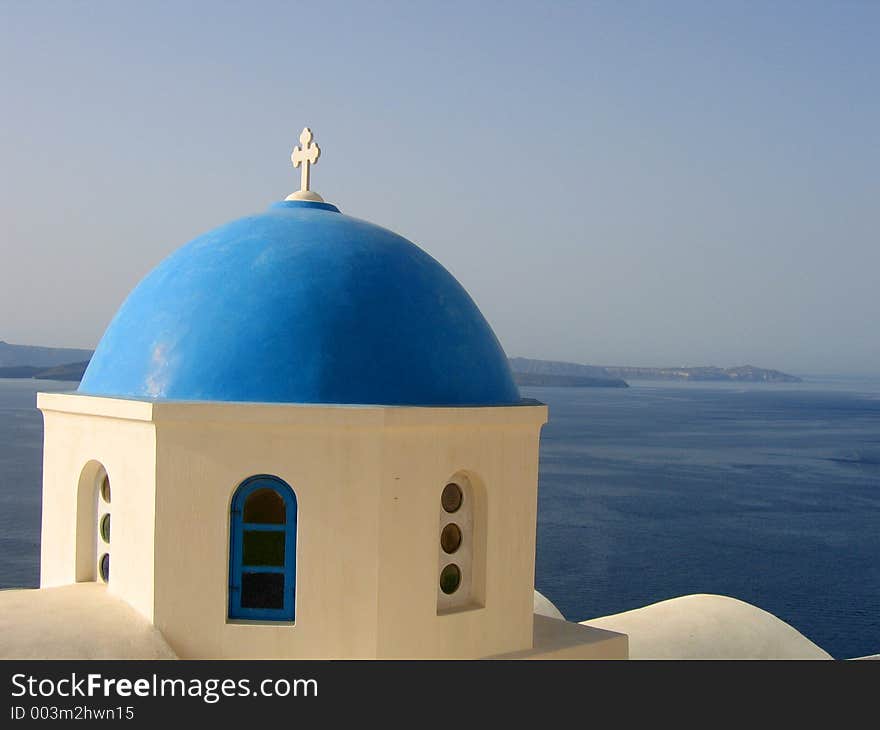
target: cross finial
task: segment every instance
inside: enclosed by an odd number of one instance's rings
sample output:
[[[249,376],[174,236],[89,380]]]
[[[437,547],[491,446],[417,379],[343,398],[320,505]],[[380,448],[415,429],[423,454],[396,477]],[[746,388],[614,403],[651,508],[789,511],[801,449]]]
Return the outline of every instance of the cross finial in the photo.
[[[313,134],[307,126],[299,136],[300,146],[294,148],[291,157],[294,168],[302,166],[301,179],[301,190],[288,196],[287,200],[308,200],[319,201],[323,200],[319,195],[310,190],[310,166],[316,164],[320,156],[321,151],[317,143],[313,143]]]

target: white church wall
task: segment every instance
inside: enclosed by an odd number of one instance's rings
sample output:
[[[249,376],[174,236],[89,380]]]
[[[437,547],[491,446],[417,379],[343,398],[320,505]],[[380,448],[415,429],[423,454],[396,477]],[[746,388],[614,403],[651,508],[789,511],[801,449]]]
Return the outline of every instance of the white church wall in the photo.
[[[376,484],[380,452],[375,413],[357,409],[331,409],[328,414],[307,406],[164,404],[157,418],[159,441],[157,528],[156,624],[176,652],[182,657],[375,657],[377,528]],[[262,622],[228,618],[230,504],[234,490],[248,477],[263,474],[279,477],[293,489],[297,499],[296,622]]]
[[[112,491],[110,543],[95,550],[96,558],[104,551],[110,554],[109,591],[125,600],[148,619],[153,619],[153,557],[155,486],[155,429],[151,421],[150,403],[86,397],[72,394],[40,393],[37,404],[44,414],[44,458],[41,545],[41,587],[66,585],[82,580],[99,580],[97,566],[86,567],[85,562],[93,549],[96,528],[94,491],[100,466],[107,470]]]
[[[67,394],[40,394],[46,424],[42,586],[75,583],[79,485],[85,465],[99,463],[108,471],[112,488],[111,572],[109,588],[152,621],[180,657],[476,657],[531,648],[538,449],[539,431],[547,416],[544,406],[497,408],[399,408],[217,403],[153,403]],[[239,484],[254,475],[274,475],[293,488],[297,501],[295,622],[229,619],[230,501]],[[456,610],[438,611],[438,511],[441,489],[455,475],[467,476],[474,494],[471,599]]]
[[[442,421],[436,409],[407,409],[408,428],[398,424],[386,434],[380,541],[380,596],[379,657],[478,657],[532,647],[538,444],[540,429],[548,414],[545,406],[505,408],[444,409]],[[452,611],[438,610],[438,510],[443,486],[457,473],[466,474],[478,496],[474,516],[474,600]],[[403,420],[403,414],[394,413],[395,420]]]

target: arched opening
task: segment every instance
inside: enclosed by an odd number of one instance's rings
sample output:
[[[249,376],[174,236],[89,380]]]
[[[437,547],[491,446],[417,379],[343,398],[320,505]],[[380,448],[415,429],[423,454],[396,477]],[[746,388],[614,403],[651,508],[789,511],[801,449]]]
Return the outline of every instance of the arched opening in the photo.
[[[109,583],[110,525],[111,484],[107,469],[99,461],[89,461],[80,473],[77,495],[75,572],[76,582],[90,582],[98,580]]]
[[[484,606],[486,531],[486,495],[482,483],[472,474],[458,471],[441,487],[438,503],[440,517],[439,521],[437,599],[437,614],[457,610]]]
[[[244,481],[235,491],[231,502],[228,618],[242,619],[294,621],[295,615],[297,503],[294,492],[284,481],[272,476],[255,476]]]

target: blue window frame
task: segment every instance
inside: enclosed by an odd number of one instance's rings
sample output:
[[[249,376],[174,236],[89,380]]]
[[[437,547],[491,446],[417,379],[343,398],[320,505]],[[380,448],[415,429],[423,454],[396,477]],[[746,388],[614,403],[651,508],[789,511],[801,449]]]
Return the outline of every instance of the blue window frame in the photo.
[[[293,621],[295,616],[297,502],[293,490],[284,482],[276,477],[263,475],[249,478],[236,489],[231,505],[230,526],[229,617],[260,620]]]

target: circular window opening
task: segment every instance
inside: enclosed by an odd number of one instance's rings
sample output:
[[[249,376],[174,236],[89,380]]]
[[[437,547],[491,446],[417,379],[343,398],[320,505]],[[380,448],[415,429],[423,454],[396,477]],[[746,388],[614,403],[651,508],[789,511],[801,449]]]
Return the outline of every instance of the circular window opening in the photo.
[[[461,581],[461,572],[458,566],[454,564],[450,564],[445,567],[441,573],[440,578],[440,587],[443,592],[448,595],[453,593],[459,588]]]
[[[108,475],[104,473],[100,488],[100,493],[102,498],[105,502],[109,504],[111,500],[111,491],[109,479]]]
[[[445,486],[441,496],[441,503],[444,510],[449,513],[454,513],[461,507],[463,500],[463,494],[461,489],[456,483],[450,483]]]
[[[445,526],[441,533],[440,540],[442,549],[448,554],[456,552],[460,546],[462,541],[462,534],[460,528],[454,523],[450,523]]]
[[[103,540],[108,543],[110,542],[110,514],[108,513],[103,515],[100,524],[100,534]]]
[[[110,557],[108,553],[104,553],[101,558],[99,564],[99,569],[101,578],[105,583],[109,582],[110,568]]]

